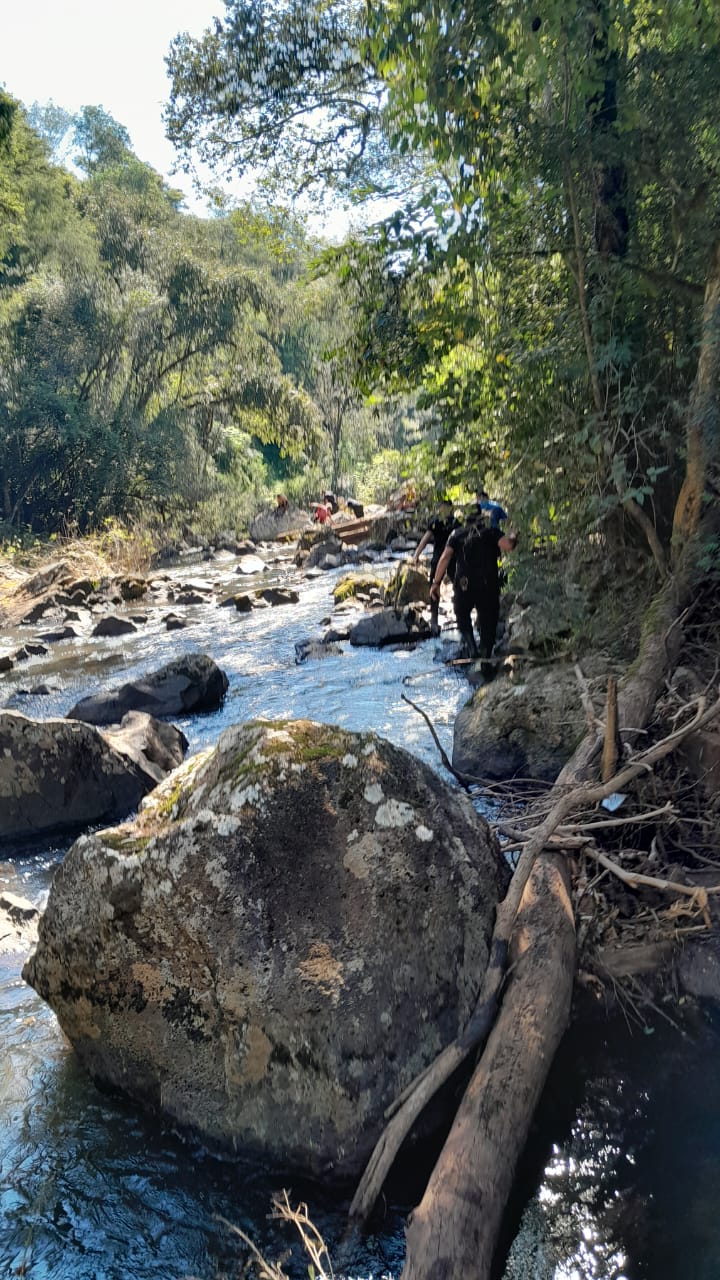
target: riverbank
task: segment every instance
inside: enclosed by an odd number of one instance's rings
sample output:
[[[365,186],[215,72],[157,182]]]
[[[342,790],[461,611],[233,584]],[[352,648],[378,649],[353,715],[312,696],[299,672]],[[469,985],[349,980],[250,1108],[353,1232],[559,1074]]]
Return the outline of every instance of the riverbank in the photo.
[[[196,722],[189,718],[181,724],[191,740],[191,751],[214,742],[222,725],[257,715],[275,716],[302,715],[355,728],[365,723],[424,756],[437,768],[436,749],[421,718],[402,702],[403,679],[409,677],[449,750],[452,722],[468,691],[463,676],[431,661],[437,655],[434,641],[411,650],[378,651],[354,649],[298,665],[295,661],[295,643],[314,630],[331,609],[330,589],[339,575],[334,571],[306,579],[292,563],[289,552],[276,553],[280,556],[253,585],[299,588],[301,603],[282,610],[270,608],[243,616],[213,608],[207,601],[185,606],[188,628],[168,635],[159,616],[129,636],[91,642],[67,641],[51,654],[29,659],[29,665],[3,678],[3,689],[13,696],[34,683],[57,683],[49,693],[31,693],[21,701],[32,715],[62,714],[79,698],[102,683],[157,666],[173,654],[198,645],[215,656],[231,677],[228,703],[223,711]],[[202,568],[215,580],[217,595],[237,579],[234,557]],[[170,570],[173,587],[183,588],[187,569]],[[645,1025],[651,1028],[661,1016],[645,1009]],[[401,1254],[397,1240],[387,1246]],[[400,1267],[387,1273],[398,1276]]]

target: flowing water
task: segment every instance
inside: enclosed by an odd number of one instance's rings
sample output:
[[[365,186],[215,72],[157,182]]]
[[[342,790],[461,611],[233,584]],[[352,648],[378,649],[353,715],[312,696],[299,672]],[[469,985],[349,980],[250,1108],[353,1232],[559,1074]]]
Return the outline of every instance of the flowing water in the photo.
[[[0,1278],[25,1275],[37,1280],[201,1280],[239,1276],[248,1249],[228,1223],[248,1233],[274,1259],[292,1243],[288,1230],[266,1220],[272,1193],[287,1181],[255,1165],[217,1159],[121,1099],[101,1093],[81,1071],[51,1012],[19,976],[19,959],[0,956]],[[720,1084],[712,1066],[720,1040],[712,1021],[701,1021],[685,1041],[661,1025],[653,1036],[628,1035],[625,1028],[572,1030],[553,1070],[523,1167],[520,1194],[510,1216],[504,1280],[672,1280],[720,1277],[720,1225],[713,1211],[720,1185]],[[300,582],[301,604],[243,614],[205,604],[188,608],[189,628],[168,634],[158,614],[128,638],[65,643],[2,678],[0,702],[41,718],[64,714],[80,697],[152,669],[189,650],[210,653],[230,677],[228,696],[220,712],[180,721],[193,752],[213,742],[226,725],[256,717],[305,717],[382,734],[439,769],[437,750],[422,719],[401,700],[404,689],[428,711],[448,752],[454,718],[469,692],[462,678],[439,663],[435,641],[410,650],[376,651],[343,646],[344,654],[296,665],[294,643],[316,633],[331,610],[335,573]],[[388,1206],[376,1234],[361,1243],[341,1274],[349,1280],[397,1280],[402,1270],[404,1205]],[[48,841],[2,854],[0,885],[43,905],[53,873],[70,841]],[[305,1200],[331,1245],[343,1233],[345,1204],[318,1189],[293,1182],[292,1192]],[[237,587],[233,563],[172,571],[178,582],[199,576]],[[261,583],[294,581],[295,572],[287,562],[271,566]],[[307,1277],[307,1263],[297,1258],[287,1263],[288,1275]],[[40,681],[51,692],[33,693]]]

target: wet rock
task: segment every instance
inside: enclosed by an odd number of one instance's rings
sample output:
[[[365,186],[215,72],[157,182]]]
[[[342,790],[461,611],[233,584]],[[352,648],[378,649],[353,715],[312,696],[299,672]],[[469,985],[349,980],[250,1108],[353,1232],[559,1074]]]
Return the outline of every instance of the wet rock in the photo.
[[[93,726],[73,721],[56,719],[38,722],[13,711],[2,711],[0,715],[0,839],[6,840],[26,838],[50,831],[71,830],[83,825],[116,819],[128,815],[158,779],[153,769],[137,763],[115,747]]]
[[[18,699],[22,698],[42,696],[48,696],[58,691],[60,686],[44,683],[45,682],[32,685],[27,688],[18,688],[13,696]],[[8,705],[13,701],[10,698]]]
[[[430,601],[430,583],[426,574],[413,566],[405,564],[395,572],[386,587],[384,600],[386,604],[396,609],[400,608],[407,604],[418,603],[426,606]]]
[[[186,654],[156,671],[113,690],[83,699],[75,705],[67,717],[95,724],[118,723],[129,710],[146,711],[154,716],[165,717],[215,710],[221,705],[228,687],[227,677],[209,656],[198,654]]]
[[[127,618],[123,618],[113,615],[108,615],[100,620],[93,629],[91,635],[98,637],[116,637],[137,632],[137,626]]]
[[[343,600],[349,600],[361,594],[368,594],[375,589],[379,591],[384,591],[384,582],[370,573],[348,573],[333,587],[333,599],[336,604],[341,604]]]
[[[295,660],[298,665],[310,659],[321,659],[342,654],[342,650],[339,644],[325,638],[310,638],[295,644]]]
[[[12,655],[8,654],[0,654],[0,673],[3,673],[12,670],[14,666],[14,660]]]
[[[692,995],[720,1003],[720,938],[715,933],[706,939],[689,941],[679,952],[677,963],[677,971],[680,982],[685,990]]]
[[[103,737],[122,755],[131,761],[140,770],[147,782],[146,790],[150,790],[168,774],[182,763],[188,744],[187,739],[180,729],[143,712],[133,711],[125,714],[119,727],[103,730]]]
[[[170,613],[164,617],[163,621],[167,630],[172,631],[186,628],[188,624],[187,620],[180,617],[174,613]]]
[[[97,584],[87,577],[73,582],[66,589],[68,597],[79,596],[79,603],[95,590]]]
[[[40,634],[39,641],[49,644],[79,637],[80,633],[73,627],[69,625],[58,630]]]
[[[224,732],[216,748],[186,763],[149,798],[135,822],[76,840],[53,884],[36,951],[23,975],[51,1005],[89,1072],[228,1150],[243,1148],[316,1174],[356,1177],[383,1127],[385,1107],[466,1023],[484,973],[498,892],[498,865],[485,824],[468,801],[417,760],[371,734],[360,735],[303,721],[238,725]]]
[[[147,593],[148,585],[146,579],[137,577],[122,578],[118,583],[118,590],[123,601],[130,602],[141,598]]]
[[[452,764],[459,771],[473,776],[500,779],[516,776],[545,781],[553,781],[583,735],[586,723],[577,683],[572,667],[564,665],[547,670],[532,670],[515,681],[500,679],[478,690],[460,712],[455,722]]]
[[[398,642],[418,641],[430,637],[430,626],[426,619],[411,606],[407,606],[399,612],[393,609],[384,609],[363,617],[350,628],[350,643],[355,646],[372,646],[379,647]]]
[[[254,575],[264,572],[266,567],[265,562],[258,556],[254,554],[246,554],[241,557],[236,572],[243,575]]]
[[[256,598],[265,602],[273,607],[284,605],[299,603],[300,597],[298,592],[294,589],[283,587],[271,587],[256,593]]]
[[[178,593],[175,597],[175,603],[184,606],[196,605],[205,603],[207,599],[206,595],[198,592],[185,590]]]
[[[309,535],[302,536],[296,557],[296,563],[302,563],[306,570],[317,567],[322,569],[324,564],[328,557],[332,558],[339,557],[337,564],[342,563],[343,545],[335,534],[324,530],[313,531],[314,537],[305,555],[304,541],[309,540]]]
[[[14,663],[20,663],[28,660],[32,657],[47,655],[48,651],[46,645],[39,643],[34,643],[28,642],[14,653],[13,657]]]
[[[0,894],[0,954],[7,954],[15,952],[28,952],[37,943],[37,934],[40,912],[30,901],[4,889]]]
[[[59,607],[57,598],[53,595],[36,603],[21,619],[19,625],[22,626],[30,626],[34,625],[48,613],[52,611],[57,611],[59,615]]]
[[[233,594],[227,597],[220,602],[220,607],[228,607],[233,606],[239,612],[244,613],[248,613],[252,611],[254,603],[252,597],[246,593]]]

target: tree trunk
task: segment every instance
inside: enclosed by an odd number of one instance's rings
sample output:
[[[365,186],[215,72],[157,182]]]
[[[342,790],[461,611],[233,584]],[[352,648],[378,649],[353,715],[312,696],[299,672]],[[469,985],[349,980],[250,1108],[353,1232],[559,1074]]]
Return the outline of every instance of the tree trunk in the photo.
[[[720,239],[713,248],[705,292],[699,360],[688,412],[686,438],[686,468],[684,481],[676,505],[673,523],[673,553],[676,560],[681,556],[688,541],[697,531],[701,520],[703,500],[706,488],[708,466],[715,468],[720,452],[720,407],[718,402],[720,393]]]
[[[500,1012],[421,1203],[412,1216],[407,1233],[407,1257],[401,1280],[484,1280],[489,1275],[495,1244],[518,1160],[525,1143],[528,1123],[534,1112],[553,1057],[568,1020],[575,965],[575,931],[565,859],[557,856],[543,856],[536,864],[525,890],[513,935],[510,962],[514,966]]]

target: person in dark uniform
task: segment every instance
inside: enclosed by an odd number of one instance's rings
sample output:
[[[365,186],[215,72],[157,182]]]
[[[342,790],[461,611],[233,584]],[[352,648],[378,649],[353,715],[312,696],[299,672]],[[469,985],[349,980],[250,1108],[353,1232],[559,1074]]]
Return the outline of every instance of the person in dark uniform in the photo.
[[[499,527],[484,528],[480,523],[480,517],[471,517],[465,525],[450,534],[434,575],[431,587],[431,600],[439,600],[441,584],[452,563],[454,565],[454,607],[457,625],[468,656],[474,658],[490,659],[494,645],[499,614],[500,581],[498,563],[499,553],[513,550],[517,543],[516,534],[505,534]],[[480,634],[480,651],[477,646],[473,629],[472,610],[476,609],[478,629]],[[488,676],[493,673],[490,665],[484,665],[483,674]]]
[[[448,539],[453,530],[460,526],[454,515],[453,504],[446,498],[440,502],[438,511],[432,518],[414,554],[414,564],[418,565],[423,550],[432,541],[433,547],[430,569],[430,581],[433,582],[442,554],[445,549]],[[439,592],[437,598],[431,597],[431,634],[439,635],[438,617],[439,609]],[[452,562],[447,575],[452,578],[454,570]]]

